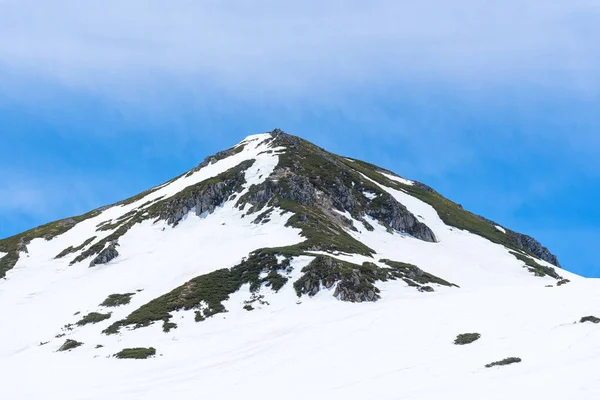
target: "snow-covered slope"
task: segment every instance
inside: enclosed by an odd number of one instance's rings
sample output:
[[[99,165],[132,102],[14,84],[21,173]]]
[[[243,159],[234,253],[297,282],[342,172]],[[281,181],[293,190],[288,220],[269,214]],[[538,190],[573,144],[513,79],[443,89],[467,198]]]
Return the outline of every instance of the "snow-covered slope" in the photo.
[[[424,185],[359,161],[340,157],[278,130],[249,137],[232,148],[206,159],[197,169],[129,200],[72,219],[55,222],[0,242],[0,314],[4,321],[0,334],[0,393],[9,399],[195,399],[210,396],[224,399],[335,398],[446,399],[567,398],[594,398],[600,394],[598,341],[600,325],[579,322],[582,317],[599,313],[600,283],[561,270],[555,257],[536,241],[469,213]],[[157,351],[148,359],[119,359],[113,355],[132,347],[136,356]],[[480,333],[480,339],[468,345],[453,344],[457,334]],[[521,363],[487,369],[484,365],[510,357],[521,357]]]

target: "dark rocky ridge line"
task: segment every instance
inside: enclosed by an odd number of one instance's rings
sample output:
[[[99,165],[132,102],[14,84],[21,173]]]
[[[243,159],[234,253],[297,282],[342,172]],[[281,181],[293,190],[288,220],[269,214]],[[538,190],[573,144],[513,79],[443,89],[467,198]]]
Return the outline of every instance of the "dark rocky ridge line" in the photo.
[[[276,130],[269,141],[271,146],[286,148],[278,153],[279,161],[274,171],[263,183],[251,186],[246,194],[238,196],[245,184],[245,173],[256,160],[247,160],[215,177],[190,186],[172,197],[151,202],[116,219],[98,225],[98,231],[115,230],[110,235],[85,249],[71,262],[75,263],[93,257],[90,266],[107,263],[117,257],[118,240],[136,224],[147,220],[164,221],[174,227],[189,213],[211,213],[225,202],[232,201],[241,209],[249,207],[246,216],[256,223],[267,223],[272,212],[289,211],[290,215],[286,225],[301,229],[305,241],[285,248],[256,250],[240,264],[197,277],[137,309],[124,319],[114,323],[105,330],[106,334],[116,333],[124,326],[142,327],[161,321],[166,332],[177,327],[171,320],[173,312],[179,310],[195,310],[197,322],[226,311],[223,302],[245,284],[250,284],[250,293],[257,295],[262,287],[270,287],[276,292],[287,284],[291,258],[302,255],[314,256],[311,251],[337,252],[373,256],[375,252],[348,234],[348,230],[373,229],[366,217],[373,218],[392,232],[401,232],[427,242],[435,242],[435,233],[392,196],[372,181],[406,192],[432,205],[446,224],[470,231],[513,249],[521,249],[494,226],[446,199],[427,186],[422,184],[408,185],[390,180],[381,174],[381,168],[357,160],[351,161],[328,152],[304,140]],[[434,291],[431,285],[456,286],[413,265],[390,260],[379,260],[387,266],[382,268],[372,261],[360,265],[341,261],[333,257],[319,255],[302,271],[302,277],[293,285],[298,295],[314,295],[324,288],[335,288],[333,295],[341,301],[357,302],[376,301],[381,297],[377,282],[400,279],[421,292]],[[198,168],[202,168],[220,159],[231,156],[240,151],[239,146],[207,158]],[[538,275],[555,275],[554,269],[526,263],[529,270]],[[60,229],[69,230],[73,225],[67,224]],[[277,262],[277,256],[283,256],[285,261]],[[132,204],[131,198],[120,204]],[[342,213],[348,213],[353,219],[346,218]],[[144,198],[136,195],[133,201]]]
[[[559,281],[557,284],[559,286],[566,283],[562,276],[559,275],[553,267],[544,266],[540,264],[531,258],[524,254],[519,253],[514,251],[510,251],[511,254],[524,263],[524,268],[528,268],[528,271],[539,277],[543,277],[547,275]]]
[[[4,278],[7,272],[15,266],[19,259],[21,253],[28,253],[27,245],[33,240],[39,238],[50,240],[66,232],[79,223],[96,216],[100,214],[111,207],[127,205],[131,204],[184,176],[192,173],[209,164],[233,154],[240,152],[244,149],[244,144],[218,153],[213,156],[208,157],[197,167],[190,171],[180,175],[162,184],[119,202],[100,207],[85,214],[52,222],[12,236],[0,240],[0,252],[8,253],[3,257],[0,257],[0,279]],[[59,254],[56,258],[61,258],[67,255],[82,250],[87,244],[75,247],[71,246]],[[102,249],[97,243],[88,257],[98,253],[111,241],[102,241]],[[120,227],[123,221],[117,221],[117,223],[112,225],[106,226],[98,230],[107,230],[116,229]],[[110,240],[117,239],[125,233],[121,231]],[[141,207],[149,206],[148,202]]]
[[[246,160],[234,167],[212,178],[186,188],[172,197],[155,202],[146,208],[137,209],[129,218],[121,219],[114,227],[115,231],[111,234],[94,244],[71,261],[71,265],[97,255],[92,261],[90,266],[104,264],[114,259],[119,255],[116,249],[120,237],[124,235],[136,224],[148,220],[158,221],[163,220],[175,227],[185,215],[194,210],[196,215],[200,215],[205,212],[212,213],[216,208],[224,203],[232,194],[240,192],[245,182],[245,172],[256,160]]]
[[[50,240],[66,232],[75,226],[76,224],[98,215],[105,209],[104,207],[80,216],[56,221],[41,226],[5,239],[0,240],[0,251],[8,254],[0,259],[0,279],[5,277],[6,273],[15,266],[19,259],[21,253],[28,253],[27,247],[31,241],[38,238],[42,238],[46,240]]]
[[[436,242],[435,235],[431,229],[420,221],[392,196],[367,180],[354,170],[340,161],[340,157],[326,151],[300,138],[276,130],[272,132],[273,138],[272,145],[286,149],[279,157],[279,162],[274,172],[261,185],[254,185],[247,194],[238,200],[238,205],[242,206],[246,203],[252,204],[251,212],[261,210],[266,206],[279,206],[283,200],[294,202],[299,205],[318,209],[343,228],[357,230],[352,222],[334,211],[347,212],[355,219],[362,222],[365,229],[373,230],[365,219],[365,215],[373,218],[392,231],[406,233],[418,239],[430,242]],[[372,200],[365,196],[365,191],[376,195]]]
[[[66,232],[79,223],[97,216],[109,208],[121,205],[128,205],[140,199],[183,176],[182,174],[156,187],[150,189],[120,202],[115,203],[100,207],[82,215],[58,220],[0,240],[0,252],[8,253],[4,257],[0,257],[0,279],[4,278],[7,272],[15,266],[20,257],[20,253],[28,253],[27,247],[32,240],[42,238],[48,241]],[[71,250],[77,251],[71,245],[71,249],[65,249],[64,252],[58,255],[64,256],[71,253]]]
[[[262,210],[267,204],[280,207],[295,214],[287,224],[302,229],[307,239],[302,247],[307,250],[359,252],[367,255],[373,252],[346,234],[343,228],[356,229],[350,220],[333,211],[333,207],[342,212],[348,212],[364,224],[365,229],[373,229],[364,219],[365,214],[373,217],[389,229],[407,233],[425,241],[436,241],[433,232],[390,195],[342,164],[332,155],[303,140],[283,133],[273,135],[270,146],[286,148],[274,173],[261,184],[252,186],[247,194],[238,200],[237,204],[241,209],[248,203],[253,204],[249,214]],[[110,226],[115,232],[89,248],[71,262],[76,263],[99,253],[89,266],[106,263],[118,256],[115,246],[116,241],[136,223],[152,218],[165,221],[175,227],[183,217],[193,210],[198,215],[209,213],[229,199],[233,193],[239,192],[245,182],[242,172],[250,167],[243,161],[239,166],[216,177],[187,188],[175,196],[158,202],[145,209],[130,213],[131,217],[120,219]],[[241,145],[220,154],[222,158],[238,152]],[[370,200],[364,194],[364,190],[376,194],[376,199]],[[209,157],[201,166],[210,164],[219,157]],[[293,153],[290,159],[285,156]],[[297,147],[289,150],[290,145]],[[106,229],[104,225],[98,229]]]
[[[354,159],[340,158],[349,166],[364,174],[371,179],[385,186],[400,190],[432,206],[446,225],[462,229],[483,237],[495,243],[503,245],[510,249],[522,251],[548,262],[560,268],[558,261],[556,256],[534,239],[526,235],[520,234],[505,228],[506,234],[496,228],[496,223],[465,210],[462,206],[447,199],[430,187],[415,180],[413,186],[389,179],[379,172],[396,175],[392,172],[363,161]]]
[[[243,151],[245,147],[245,144],[240,144],[226,150],[221,151],[213,155],[207,157],[196,167],[188,172],[185,176],[190,176],[194,173],[205,167],[225,158],[229,157],[235,154],[237,154]]]
[[[247,202],[253,205],[250,213],[276,206],[294,213],[287,224],[301,229],[306,240],[299,248],[306,250],[338,251],[371,255],[373,251],[347,234],[346,230],[372,229],[365,216],[373,218],[392,231],[402,232],[425,241],[436,241],[434,233],[389,194],[362,177],[361,173],[383,185],[402,190],[432,205],[447,225],[467,230],[515,250],[523,251],[560,267],[555,256],[533,238],[509,230],[504,234],[495,228],[495,223],[464,210],[461,206],[446,199],[429,187],[418,182],[413,185],[406,185],[386,178],[378,172],[394,173],[358,160],[352,161],[328,152],[304,140],[276,129],[272,133],[271,145],[288,149],[279,155],[280,161],[275,171],[263,184],[253,186],[244,199],[237,200],[240,207]],[[114,243],[135,224],[151,218],[165,220],[174,227],[192,209],[199,215],[204,212],[213,212],[214,208],[231,198],[240,189],[240,181],[224,181],[232,177],[225,173],[187,189],[172,198],[147,203],[140,209],[100,227],[99,230],[115,229],[112,234],[87,248],[88,242],[75,248],[69,247],[60,256],[83,250],[71,263],[78,262],[101,253]],[[27,252],[27,245],[35,238],[51,239],[69,230],[78,223],[95,216],[111,206],[130,204],[184,175],[183,174],[164,184],[118,203],[97,209],[81,216],[53,222],[0,241],[0,251],[8,254],[0,259],[0,279],[17,263],[20,253]],[[246,145],[242,144],[207,158],[189,174],[214,162],[241,152]],[[347,212],[356,220],[361,221],[362,227],[355,227],[351,220],[332,210]],[[237,173],[249,166],[243,163],[232,169]],[[372,200],[364,196],[364,191],[376,195]]]
[[[544,246],[537,240],[530,236],[513,231],[509,229],[504,228],[510,241],[520,248],[532,254],[541,260],[545,261],[557,267],[562,268],[556,256],[550,252],[548,248]],[[496,226],[502,226],[495,222],[482,216],[478,215],[476,216],[491,225]]]
[[[557,256],[551,253],[548,248],[545,247],[539,242],[533,238],[527,235],[518,233],[507,229],[507,233],[511,241],[518,247],[532,254],[538,258],[551,264],[557,267],[562,268],[558,260]]]

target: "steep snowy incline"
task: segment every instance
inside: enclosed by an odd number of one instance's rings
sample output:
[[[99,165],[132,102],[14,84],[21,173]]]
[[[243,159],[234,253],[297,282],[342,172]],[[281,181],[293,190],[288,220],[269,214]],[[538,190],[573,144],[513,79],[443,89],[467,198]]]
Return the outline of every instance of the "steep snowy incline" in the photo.
[[[115,319],[125,315],[145,303],[194,277],[219,269],[233,266],[255,249],[263,247],[292,245],[302,240],[297,229],[284,226],[290,214],[274,212],[269,224],[254,224],[250,218],[241,218],[245,211],[235,207],[233,201],[225,203],[209,216],[189,216],[174,229],[162,221],[155,223],[149,220],[133,226],[120,240],[119,251],[121,256],[106,265],[91,268],[85,263],[70,265],[65,259],[55,259],[56,255],[67,246],[80,243],[88,237],[102,234],[95,230],[98,223],[124,214],[153,198],[175,194],[172,184],[178,189],[217,175],[221,172],[245,160],[253,158],[257,160],[246,172],[246,182],[244,191],[269,175],[277,163],[277,155],[266,150],[278,151],[264,144],[265,134],[245,139],[246,148],[242,152],[203,168],[187,179],[182,178],[129,205],[109,208],[96,217],[82,222],[66,233],[51,240],[37,239],[28,244],[28,253],[21,256],[15,268],[8,273],[7,280],[0,282],[0,311],[10,320],[19,319],[19,335],[10,330],[0,330],[0,355],[10,353],[48,341],[60,334],[63,325],[76,322],[89,312],[99,311],[98,305],[111,293],[135,293],[129,305],[110,311]],[[99,324],[84,327],[100,336]]]
[[[522,286],[477,290],[448,291],[423,296],[418,293],[399,292],[390,288],[389,295],[377,303],[348,304],[323,295],[299,305],[292,302],[260,311],[241,313],[217,319],[200,327],[191,320],[167,334],[154,330],[139,330],[135,341],[123,338],[122,346],[154,345],[158,352],[157,358],[146,360],[118,360],[102,357],[91,359],[102,352],[89,346],[66,353],[53,353],[41,346],[3,357],[0,366],[4,395],[16,399],[112,399],[121,400],[177,398],[182,400],[212,397],[223,399],[256,398],[267,399],[305,399],[308,393],[315,399],[345,398],[350,399],[378,398],[423,400],[446,399],[503,399],[528,397],[562,400],[566,398],[592,399],[600,395],[597,371],[600,366],[600,351],[596,344],[600,336],[600,325],[576,322],[584,315],[599,313],[600,287],[598,281],[584,281],[557,288]],[[454,337],[465,332],[479,332],[482,338],[469,346],[453,345]],[[521,364],[485,369],[487,364],[507,357],[520,357]]]
[[[368,221],[375,229],[371,231],[350,232],[359,241],[376,250],[378,258],[392,259],[414,264],[429,272],[442,277],[464,288],[470,288],[490,286],[517,285],[526,282],[531,274],[524,267],[524,263],[512,255],[508,249],[470,232],[446,225],[432,206],[404,192],[380,184],[363,176],[389,193],[428,226],[432,228],[438,240],[436,243],[428,243],[397,233],[391,235],[384,226],[372,220]],[[577,275],[561,270],[560,275],[571,280],[582,279]],[[535,262],[550,267],[554,266],[542,260],[535,258]],[[382,174],[394,180],[402,179],[386,174]],[[550,284],[555,279],[544,277]]]
[[[64,250],[89,248],[111,235],[116,229],[110,229],[112,224],[118,224],[131,219],[131,214],[148,209],[157,202],[166,200],[195,184],[214,178],[243,163],[255,160],[254,175],[247,175],[248,179],[260,180],[268,176],[278,162],[277,151],[282,149],[271,148],[268,142],[272,139],[270,134],[251,135],[225,153],[225,157],[212,158],[198,168],[155,188],[149,190],[139,195],[112,206],[102,208],[81,216],[54,222],[0,241],[0,278],[13,268],[19,267],[18,262],[22,254],[27,253],[32,242],[37,246],[37,250],[42,258],[53,258]]]
[[[272,149],[265,142],[271,137],[267,134],[249,136],[235,147],[244,146],[242,151],[208,165],[190,174],[185,175],[149,191],[150,193],[131,202],[125,202],[108,208],[96,216],[80,223],[65,233],[48,241],[40,238],[33,241],[29,246],[31,254],[39,255],[40,259],[53,258],[68,246],[75,246],[96,235],[96,242],[109,235],[114,231],[97,231],[98,224],[117,220],[123,216],[135,210],[142,210],[158,199],[165,200],[173,196],[188,187],[214,177],[246,161],[256,159],[255,164],[246,173],[247,187],[267,177],[278,163],[278,156],[274,153],[266,154],[269,150],[275,152],[283,149]],[[17,270],[21,265],[17,264]]]

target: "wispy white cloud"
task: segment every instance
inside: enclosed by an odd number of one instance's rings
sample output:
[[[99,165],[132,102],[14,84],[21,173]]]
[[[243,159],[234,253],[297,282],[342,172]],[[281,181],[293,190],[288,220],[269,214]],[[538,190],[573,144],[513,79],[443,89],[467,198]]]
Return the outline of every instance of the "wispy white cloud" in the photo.
[[[329,88],[365,84],[384,84],[394,80],[439,80],[471,85],[494,84],[517,80],[546,85],[559,85],[582,91],[590,90],[590,83],[597,86],[600,66],[600,3],[596,0],[508,0],[500,2],[423,0],[418,2],[399,0],[347,0],[287,2],[272,0],[193,1],[189,0],[100,0],[6,0],[0,3],[0,64],[61,80],[65,84],[107,89],[103,84],[130,85],[152,79],[158,74],[197,81],[236,91],[286,91],[294,93],[313,93],[324,86]]]

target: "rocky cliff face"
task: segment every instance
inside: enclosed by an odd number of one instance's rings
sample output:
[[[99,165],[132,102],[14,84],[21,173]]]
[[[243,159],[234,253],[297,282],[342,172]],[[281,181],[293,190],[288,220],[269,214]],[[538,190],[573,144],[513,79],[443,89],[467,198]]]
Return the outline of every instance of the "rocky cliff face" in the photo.
[[[98,254],[90,263],[90,267],[92,267],[103,264],[106,264],[118,257],[119,253],[116,248],[118,246],[118,242],[114,241],[114,242],[109,243],[107,247]]]
[[[301,205],[319,209],[329,217],[350,230],[359,229],[344,215],[347,214],[362,222],[364,229],[372,229],[364,217],[372,218],[391,230],[407,234],[424,241],[435,242],[435,235],[431,229],[421,222],[401,204],[388,193],[381,189],[367,178],[340,161],[340,157],[327,152],[304,140],[276,130],[272,133],[274,146],[287,148],[286,152],[280,156],[280,162],[272,175],[261,184],[256,186],[244,197],[240,199],[239,204],[248,203],[253,204],[253,210],[259,210],[268,205],[277,205],[283,200],[292,201]]]
[[[230,196],[239,191],[241,187],[245,182],[244,175],[244,171],[253,164],[251,162],[245,162],[229,174],[221,179],[199,184],[189,188],[184,192],[164,202],[157,206],[157,215],[159,219],[165,220],[171,225],[175,225],[179,223],[181,219],[191,212],[198,216],[212,213],[217,207],[225,202]]]
[[[380,278],[379,274],[380,270],[374,265],[355,265],[325,256],[318,256],[308,265],[302,270],[303,275],[294,285],[298,295],[306,294],[310,296],[314,296],[322,290],[335,288],[333,296],[342,301],[354,302],[375,301],[379,299],[380,290],[375,286],[375,282]]]
[[[529,252],[542,260],[546,261],[558,267],[561,267],[557,257],[549,251],[549,249],[545,247],[539,242],[533,238],[527,235],[511,231],[506,231],[511,241],[517,246]]]
[[[549,249],[541,244],[540,242],[530,236],[512,231],[513,230],[505,229],[508,240],[518,248],[523,250],[537,257],[542,260],[560,268],[561,266],[556,255],[551,253]],[[500,226],[496,222],[481,216],[477,217],[493,226]]]

